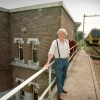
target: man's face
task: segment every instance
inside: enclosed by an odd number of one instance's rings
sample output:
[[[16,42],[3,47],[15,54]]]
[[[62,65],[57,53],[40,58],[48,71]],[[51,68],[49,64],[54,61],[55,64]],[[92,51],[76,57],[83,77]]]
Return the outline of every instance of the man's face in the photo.
[[[66,35],[64,32],[60,32],[58,35],[59,38],[61,39],[65,39]]]

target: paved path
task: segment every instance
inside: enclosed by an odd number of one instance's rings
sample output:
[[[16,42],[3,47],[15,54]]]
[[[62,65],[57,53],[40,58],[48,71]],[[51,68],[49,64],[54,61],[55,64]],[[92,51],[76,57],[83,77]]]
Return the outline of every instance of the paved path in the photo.
[[[80,50],[82,51],[79,51],[76,57],[74,62],[73,63],[70,71],[69,72],[67,79],[65,83],[65,87],[68,92],[67,94],[63,94],[63,95],[65,99],[63,100],[100,100],[98,99],[97,99],[97,95],[95,91],[96,91],[95,88],[94,82],[93,78],[92,71],[89,58],[88,54],[86,54],[85,50]]]

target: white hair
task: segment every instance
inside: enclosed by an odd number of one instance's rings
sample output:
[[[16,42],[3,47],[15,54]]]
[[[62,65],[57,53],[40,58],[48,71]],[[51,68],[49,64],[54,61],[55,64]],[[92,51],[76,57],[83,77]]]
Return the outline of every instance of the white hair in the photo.
[[[57,33],[57,35],[61,32],[65,33],[67,37],[68,32],[67,34],[67,32],[64,28],[60,28]]]

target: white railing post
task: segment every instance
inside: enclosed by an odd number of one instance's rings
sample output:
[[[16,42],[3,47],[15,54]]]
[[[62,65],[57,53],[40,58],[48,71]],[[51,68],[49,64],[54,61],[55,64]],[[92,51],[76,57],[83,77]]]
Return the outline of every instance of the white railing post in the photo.
[[[43,98],[49,90],[54,83],[56,79],[57,78],[54,78],[50,85],[49,85],[43,93],[39,98],[38,100],[43,100]],[[47,100],[48,100],[48,99],[47,98]]]
[[[49,68],[49,86],[51,83],[51,65]],[[51,87],[49,90],[49,100],[51,99]]]

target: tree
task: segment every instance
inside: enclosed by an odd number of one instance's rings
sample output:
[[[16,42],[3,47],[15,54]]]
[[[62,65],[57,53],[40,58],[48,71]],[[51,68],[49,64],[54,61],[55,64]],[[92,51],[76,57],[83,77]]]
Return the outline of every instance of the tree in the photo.
[[[77,31],[76,34],[76,40],[78,41],[83,40],[83,32],[81,31]]]

